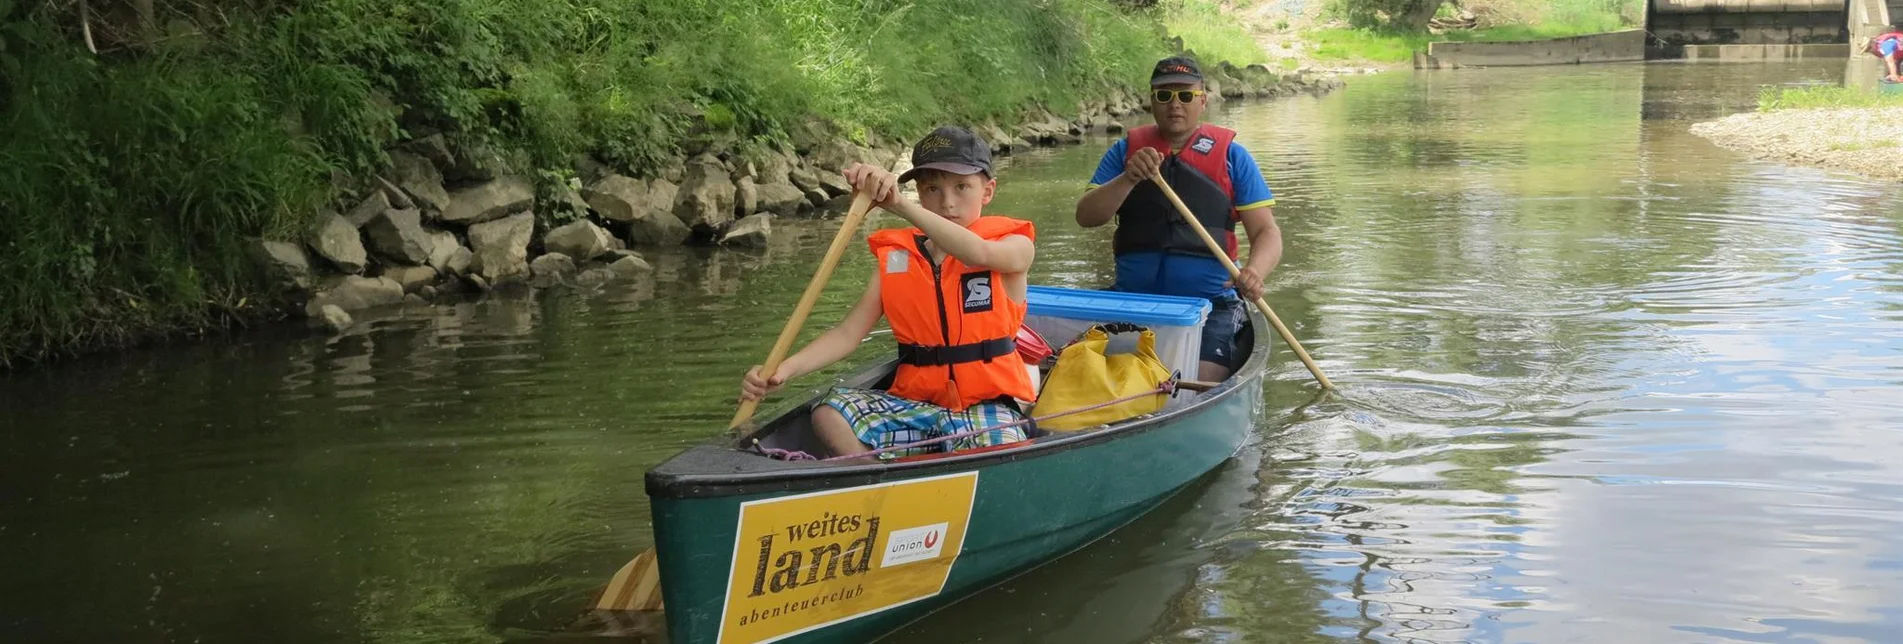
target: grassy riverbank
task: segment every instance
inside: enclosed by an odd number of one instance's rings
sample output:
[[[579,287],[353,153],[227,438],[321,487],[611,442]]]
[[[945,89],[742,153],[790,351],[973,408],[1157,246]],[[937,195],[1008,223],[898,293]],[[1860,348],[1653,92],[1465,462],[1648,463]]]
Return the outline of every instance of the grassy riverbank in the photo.
[[[1880,180],[1903,182],[1903,169],[1893,161],[1903,150],[1903,96],[1879,93],[1871,89],[1830,86],[1807,87],[1767,87],[1760,92],[1757,111],[1694,125],[1690,130],[1720,146],[1760,160],[1849,172]]]
[[[862,143],[878,134],[908,138],[938,121],[1015,121],[1036,105],[1064,115],[1115,87],[1140,83],[1149,64],[1166,53],[1171,29],[1213,61],[1256,62],[1239,30],[1205,0],[1167,0],[1139,10],[1112,0],[953,0],[925,3],[872,0],[769,0],[741,3],[684,0],[337,0],[233,2],[30,3],[0,0],[0,306],[0,366],[70,350],[114,346],[156,334],[219,328],[229,321],[269,314],[269,292],[246,252],[249,237],[297,238],[324,210],[336,210],[392,163],[386,151],[400,141],[442,132],[453,146],[457,165],[536,178],[543,203],[575,173],[577,155],[589,155],[624,173],[641,176],[680,160],[684,143],[715,138],[742,150],[788,140],[818,119]]]
[[[1631,29],[1643,20],[1643,0],[1469,0],[1457,8],[1444,2],[1436,15],[1441,26],[1431,30],[1425,25],[1406,24],[1390,12],[1408,4],[1400,0],[1330,0],[1308,15],[1276,20],[1268,31],[1290,31],[1286,37],[1268,36],[1270,42],[1282,39],[1299,40],[1299,46],[1292,46],[1302,57],[1322,63],[1370,63],[1393,66],[1410,61],[1414,52],[1425,50],[1430,41],[1489,42],[1547,39]]]
[[[1766,87],[1760,91],[1757,111],[1767,113],[1785,110],[1896,107],[1903,106],[1903,94],[1885,94],[1865,89],[1834,86],[1816,86],[1812,87]]]

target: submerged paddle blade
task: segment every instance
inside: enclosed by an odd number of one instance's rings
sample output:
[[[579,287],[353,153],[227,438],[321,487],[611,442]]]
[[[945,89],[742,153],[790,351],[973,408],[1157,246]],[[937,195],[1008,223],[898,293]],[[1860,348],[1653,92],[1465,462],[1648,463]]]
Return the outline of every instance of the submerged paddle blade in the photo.
[[[661,611],[663,607],[657,553],[652,547],[636,556],[616,573],[595,603],[594,609],[612,611]]]

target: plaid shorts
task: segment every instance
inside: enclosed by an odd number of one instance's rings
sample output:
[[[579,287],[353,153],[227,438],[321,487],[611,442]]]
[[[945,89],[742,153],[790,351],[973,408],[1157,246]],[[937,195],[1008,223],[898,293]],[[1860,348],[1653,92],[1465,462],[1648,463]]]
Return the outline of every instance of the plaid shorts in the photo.
[[[1011,405],[995,402],[978,403],[959,413],[930,403],[911,400],[893,395],[886,391],[837,387],[820,404],[832,407],[844,417],[862,443],[878,449],[988,428],[994,429],[945,442],[881,454],[881,459],[1007,444],[1024,440],[1026,436],[1023,426],[996,428],[1022,419],[1021,414]]]

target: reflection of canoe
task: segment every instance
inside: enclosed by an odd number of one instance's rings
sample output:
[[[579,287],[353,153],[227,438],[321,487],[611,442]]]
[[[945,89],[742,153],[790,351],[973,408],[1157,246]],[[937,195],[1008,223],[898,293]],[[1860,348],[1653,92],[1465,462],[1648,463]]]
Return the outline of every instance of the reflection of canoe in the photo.
[[[1231,378],[1186,404],[1110,426],[1068,434],[1048,434],[1008,448],[907,458],[891,465],[845,465],[768,459],[744,448],[754,445],[819,453],[806,425],[812,397],[771,416],[746,437],[687,449],[646,474],[670,641],[679,643],[869,641],[971,593],[1084,546],[1143,514],[1236,453],[1259,415],[1269,347],[1268,322],[1255,312],[1237,342],[1242,363]],[[849,386],[877,386],[895,364],[887,361],[842,381]]]

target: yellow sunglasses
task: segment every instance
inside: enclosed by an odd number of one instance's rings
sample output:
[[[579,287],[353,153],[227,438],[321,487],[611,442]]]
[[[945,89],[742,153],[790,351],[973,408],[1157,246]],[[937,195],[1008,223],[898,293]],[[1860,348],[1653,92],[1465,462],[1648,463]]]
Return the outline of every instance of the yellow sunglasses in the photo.
[[[1160,89],[1153,91],[1153,100],[1158,103],[1166,103],[1170,102],[1173,95],[1180,102],[1185,103],[1189,103],[1195,98],[1203,96],[1206,90],[1174,90]]]

